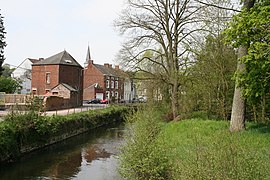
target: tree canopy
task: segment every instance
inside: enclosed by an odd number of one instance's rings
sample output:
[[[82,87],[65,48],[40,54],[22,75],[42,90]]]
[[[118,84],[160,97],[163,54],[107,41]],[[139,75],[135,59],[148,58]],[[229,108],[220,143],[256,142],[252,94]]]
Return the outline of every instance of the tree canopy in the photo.
[[[227,40],[236,48],[244,50],[239,57],[239,61],[243,66],[245,68],[239,68],[235,76],[236,80],[236,86],[241,88],[242,96],[246,98],[248,103],[252,105],[253,109],[253,116],[256,120],[257,109],[261,108],[261,117],[264,122],[264,120],[267,112],[265,111],[270,110],[266,99],[270,98],[269,90],[270,70],[269,56],[270,52],[270,34],[270,25],[269,21],[270,17],[270,2],[267,0],[256,1],[254,0],[245,0],[242,12],[236,15],[231,22],[229,28],[224,32],[227,36]],[[235,110],[239,112],[239,108]]]
[[[270,6],[268,1],[258,3],[248,12],[245,10],[236,16],[234,18],[230,25],[230,28],[226,32],[230,41],[231,41],[234,47],[238,47],[241,45],[249,45],[247,55],[240,60],[246,65],[246,70],[238,74],[239,80],[239,85],[243,87],[244,94],[249,100],[253,102],[260,97],[265,95],[268,91],[270,87],[270,60],[270,25],[269,21],[270,17]]]
[[[10,77],[6,77],[0,76],[0,84],[1,84],[0,88],[0,92],[10,93],[14,93],[15,92],[21,88],[21,86],[19,82],[19,81],[16,80]]]

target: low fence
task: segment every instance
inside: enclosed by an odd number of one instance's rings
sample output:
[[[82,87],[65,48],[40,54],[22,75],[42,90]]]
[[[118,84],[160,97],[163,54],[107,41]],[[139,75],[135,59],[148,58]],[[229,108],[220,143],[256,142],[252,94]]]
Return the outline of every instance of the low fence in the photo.
[[[13,110],[17,110],[22,111],[27,109],[26,107],[35,101],[35,103],[39,103],[37,105],[42,104],[45,111],[55,110],[72,108],[77,107],[83,104],[78,102],[74,102],[74,98],[72,99],[66,99],[62,97],[56,96],[44,96],[34,95],[14,94],[3,94],[2,97],[3,105],[6,109]]]
[[[5,103],[8,104],[24,104],[28,102],[26,101],[28,101],[33,97],[32,95],[18,94],[6,94],[4,95],[5,97]]]

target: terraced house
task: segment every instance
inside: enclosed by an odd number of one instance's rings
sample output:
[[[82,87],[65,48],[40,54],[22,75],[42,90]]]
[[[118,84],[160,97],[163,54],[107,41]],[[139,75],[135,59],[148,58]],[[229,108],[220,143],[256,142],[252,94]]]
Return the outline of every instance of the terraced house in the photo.
[[[126,88],[129,86],[133,86],[129,77],[125,72],[120,69],[118,65],[117,64],[114,68],[111,64],[106,63],[103,65],[93,63],[95,62],[91,59],[90,52],[89,46],[88,48],[85,65],[84,74],[83,100],[89,100],[94,98],[98,98],[102,100],[106,99],[110,101],[116,102],[120,102],[120,100],[125,100],[125,93],[127,94],[128,93],[124,91],[128,89],[129,89],[131,94],[133,93],[130,91],[134,89],[130,88]],[[132,98],[132,96],[128,96],[126,97]]]

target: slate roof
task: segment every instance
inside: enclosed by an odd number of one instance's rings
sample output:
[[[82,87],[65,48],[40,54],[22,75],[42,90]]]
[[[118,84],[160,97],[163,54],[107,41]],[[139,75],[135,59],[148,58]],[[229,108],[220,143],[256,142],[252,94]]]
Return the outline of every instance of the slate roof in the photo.
[[[32,63],[36,63],[40,61],[41,60],[37,59],[28,58]]]
[[[45,59],[40,61],[33,64],[33,66],[40,65],[64,65],[77,66],[81,68],[83,67],[65,50],[61,52]]]
[[[108,67],[101,65],[97,64],[93,64],[102,74],[116,77],[128,77],[128,76],[124,71],[120,70],[115,70],[114,68]]]
[[[72,91],[79,91],[77,90],[71,86],[65,83],[60,83],[69,90]]]
[[[71,86],[65,83],[61,83],[52,88],[52,90],[57,87],[57,86],[62,85],[66,88],[71,91],[79,91],[77,90]]]

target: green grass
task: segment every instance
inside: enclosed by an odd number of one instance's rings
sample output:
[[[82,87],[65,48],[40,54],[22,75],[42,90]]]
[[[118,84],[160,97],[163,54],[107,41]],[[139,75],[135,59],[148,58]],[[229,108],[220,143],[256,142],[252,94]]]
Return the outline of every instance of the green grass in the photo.
[[[126,142],[123,147],[120,156],[120,165],[119,169],[121,174],[128,179],[186,179],[244,179],[242,180],[270,179],[270,126],[261,124],[249,123],[246,124],[246,130],[241,132],[233,133],[229,132],[229,121],[224,121],[206,120],[201,118],[165,123],[162,117],[164,117],[164,112],[162,108],[150,106],[143,109],[139,109],[126,119],[131,130],[127,133]]]
[[[165,124],[159,138],[160,143],[166,151],[166,155],[169,159],[172,166],[172,176],[176,179],[270,179],[270,126],[247,123],[247,130],[239,133],[230,133],[228,129],[229,123],[224,121],[200,120],[187,120],[179,122],[173,122]]]

